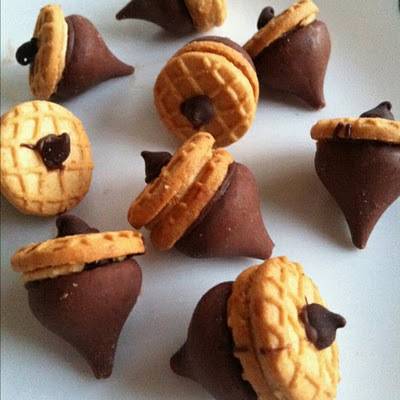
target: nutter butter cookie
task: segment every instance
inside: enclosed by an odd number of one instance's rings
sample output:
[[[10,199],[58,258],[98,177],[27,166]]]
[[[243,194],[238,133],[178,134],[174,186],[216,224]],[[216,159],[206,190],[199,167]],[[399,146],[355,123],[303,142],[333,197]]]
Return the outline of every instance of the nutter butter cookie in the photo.
[[[88,192],[91,181],[93,166],[90,141],[80,120],[64,107],[47,101],[33,101],[17,105],[1,117],[1,193],[20,211],[26,214],[42,216],[50,216],[62,213],[76,206]]]
[[[143,254],[145,250],[140,233],[131,231],[102,232],[90,227],[76,216],[64,215],[57,219],[58,234],[56,238],[23,247],[14,254],[11,260],[13,269],[21,273],[28,293],[29,305],[32,312],[43,326],[72,345],[87,361],[91,367],[96,378],[106,378],[111,375],[116,347],[121,330],[140,293],[142,277],[140,267],[131,256]]]
[[[209,133],[201,132],[189,138],[170,158],[156,153],[152,162],[152,153],[145,152],[147,178],[148,184],[142,192],[133,202],[128,213],[128,220],[134,228],[148,227],[151,231],[151,240],[159,250],[168,250],[175,246],[180,251],[192,257],[214,257],[245,256],[259,258],[267,258],[271,255],[273,244],[264,226],[260,210],[260,203],[257,186],[254,177],[248,168],[241,164],[235,162],[230,154],[221,148],[213,149],[216,140]]]
[[[343,317],[328,310],[316,286],[299,265],[290,261],[285,257],[277,257],[243,271],[234,282],[223,282],[206,293],[199,302],[193,314],[185,344],[171,359],[171,368],[177,374],[197,381],[217,400],[310,400],[335,399],[340,376],[338,348],[335,341],[337,329],[344,327],[346,322]]]
[[[168,31],[175,34],[188,34],[197,31],[203,32],[212,29],[213,27],[222,25],[225,20],[227,12],[226,9],[226,0],[131,0],[126,6],[117,13],[116,17],[118,20],[127,19],[139,19],[148,21],[156,24]]]
[[[390,102],[383,102],[375,108],[364,113],[358,118],[341,118],[319,121],[312,127],[311,134],[312,138],[317,140],[317,149],[315,159],[315,167],[319,178],[342,210],[349,226],[353,243],[357,247],[361,249],[366,247],[370,234],[381,216],[385,211],[400,195],[400,121],[394,120]]]
[[[23,65],[30,65],[29,81],[31,90],[35,98],[43,100],[54,99],[64,100],[73,97],[106,80],[113,78],[133,74],[134,68],[120,61],[110,51],[93,24],[87,19],[78,15],[72,15],[65,18],[60,5],[47,5],[41,9],[37,20],[32,39],[19,47],[16,54],[17,61]]]
[[[211,36],[197,39],[189,43],[177,52],[167,63],[159,74],[154,89],[155,104],[161,119],[171,133],[184,140],[201,130],[211,133],[215,138],[217,146],[228,146],[241,138],[251,126],[255,115],[259,94],[259,84],[252,60],[243,48],[226,38]]]
[[[272,7],[267,7],[261,12],[257,26],[259,30],[244,46],[245,50],[249,53],[254,62],[260,82],[268,88],[293,94],[302,99],[312,107],[317,109],[325,106],[325,102],[323,89],[326,70],[330,54],[331,46],[329,33],[326,26],[323,22],[316,19],[319,10],[312,0],[299,0],[282,13],[276,16]]]

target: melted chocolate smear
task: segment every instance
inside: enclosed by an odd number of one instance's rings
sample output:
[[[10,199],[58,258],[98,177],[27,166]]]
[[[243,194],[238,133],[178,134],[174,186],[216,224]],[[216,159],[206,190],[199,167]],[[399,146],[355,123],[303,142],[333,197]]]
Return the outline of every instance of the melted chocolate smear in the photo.
[[[45,165],[48,170],[60,169],[64,168],[62,164],[68,157],[70,153],[71,148],[69,135],[66,132],[60,135],[50,134],[41,138],[35,145],[27,144],[21,144],[21,146],[37,151],[40,155]]]
[[[205,95],[198,95],[200,96],[195,96],[188,99],[181,104],[181,112],[189,121],[192,125],[194,129],[198,129],[209,122],[214,118],[215,113],[213,105],[210,98]]]
[[[64,214],[57,217],[56,221],[56,225],[58,230],[57,237],[62,237],[82,234],[97,233],[100,231],[95,228],[90,227],[87,223],[80,218],[74,215],[68,214]]]
[[[142,151],[141,155],[145,162],[145,175],[146,173],[145,182],[150,183],[159,176],[163,167],[168,164],[172,157],[172,154],[168,152],[160,152]]]
[[[392,106],[392,104],[388,101],[384,101],[379,104],[379,105],[372,109],[367,111],[360,115],[360,118],[381,118],[390,120],[394,120],[395,119],[393,113],[391,112]]]
[[[351,138],[352,126],[351,124],[344,124],[340,122],[341,123],[338,123],[333,132],[333,138],[338,139],[342,138],[349,139]]]
[[[330,346],[335,341],[336,335],[336,330],[339,328],[343,328],[346,324],[345,318],[340,315],[331,312],[320,304],[313,303],[305,305],[301,311],[300,318],[304,324],[308,340],[313,343],[318,350],[322,350]]]
[[[25,66],[32,63],[38,51],[38,39],[33,37],[30,41],[23,44],[17,49],[16,55],[16,59],[18,63],[24,66]]]
[[[274,9],[271,7],[265,7],[261,12],[257,22],[257,29],[259,30],[266,26],[274,17],[275,15]]]

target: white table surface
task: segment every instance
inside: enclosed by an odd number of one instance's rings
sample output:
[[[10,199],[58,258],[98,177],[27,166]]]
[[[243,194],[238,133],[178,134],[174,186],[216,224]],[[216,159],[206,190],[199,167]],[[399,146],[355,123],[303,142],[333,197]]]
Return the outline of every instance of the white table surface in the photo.
[[[284,96],[274,95],[261,99],[253,127],[243,139],[229,148],[235,157],[253,170],[260,186],[265,223],[276,245],[274,255],[286,255],[304,265],[306,271],[319,286],[331,309],[345,315],[349,325],[338,333],[341,355],[342,380],[338,400],[399,399],[400,386],[400,201],[396,202],[381,218],[370,238],[367,249],[360,251],[352,246],[344,217],[316,176],[313,165],[315,144],[309,137],[309,129],[318,119],[342,116],[356,116],[384,100],[392,101],[395,115],[400,119],[400,14],[397,0],[318,0],[322,17],[329,27],[333,46],[325,87],[327,106],[319,111],[310,111],[294,100],[283,102]],[[184,341],[193,309],[203,293],[217,283],[232,279],[255,261],[249,259],[193,260],[176,252],[160,253],[147,241],[147,255],[136,258],[143,267],[144,283],[142,293],[121,334],[112,378],[96,381],[84,360],[67,344],[44,329],[29,312],[26,292],[18,275],[10,270],[9,258],[16,249],[29,242],[47,239],[55,233],[54,220],[23,216],[2,198],[1,207],[1,395],[3,400],[122,399],[148,400],[175,399],[202,400],[211,398],[198,384],[174,375],[169,368],[169,358]],[[60,1],[66,15],[76,13],[90,17],[116,54],[137,67],[134,76],[108,82],[64,104],[82,120],[92,141],[95,166],[93,182],[89,193],[74,212],[102,230],[115,230],[129,228],[126,215],[131,200],[143,187],[143,162],[140,156],[142,150],[173,150],[179,144],[160,123],[153,105],[152,89],[156,76],[169,57],[192,36],[177,40],[147,22],[131,21],[116,22],[114,15],[125,4],[124,0]],[[15,50],[23,42],[30,39],[37,13],[46,2],[41,0],[6,0],[1,2],[1,113],[20,102],[31,99],[27,79],[27,70],[14,61]],[[227,36],[243,44],[254,31],[260,9],[267,4],[264,0],[230,0],[227,23],[212,33]],[[285,8],[290,0],[269,2],[278,10]]]

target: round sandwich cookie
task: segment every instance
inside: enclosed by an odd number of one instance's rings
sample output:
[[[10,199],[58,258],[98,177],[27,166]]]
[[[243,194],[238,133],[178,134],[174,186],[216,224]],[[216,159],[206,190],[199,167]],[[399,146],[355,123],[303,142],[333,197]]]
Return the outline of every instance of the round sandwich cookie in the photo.
[[[210,132],[215,138],[217,147],[228,146],[241,138],[250,128],[254,118],[259,96],[259,84],[253,62],[245,50],[239,45],[227,38],[212,36],[197,39],[189,43],[177,52],[167,63],[161,71],[157,79],[154,89],[155,104],[161,119],[171,133],[184,140],[200,131]]]
[[[362,249],[366,247],[370,235],[376,224],[387,208],[399,198],[400,194],[400,121],[396,121],[391,111],[392,106],[390,102],[386,101],[381,103],[376,107],[364,113],[358,118],[340,118],[319,121],[311,128],[311,137],[317,141],[317,148],[315,158],[315,167],[317,174],[344,214],[350,230],[353,243],[357,248]]]
[[[170,0],[166,1],[162,0],[131,0],[126,6],[117,13],[116,17],[118,20],[127,19],[138,19],[151,22],[174,34],[181,35],[189,34],[197,31],[204,32],[223,24],[226,18],[227,12],[227,7],[226,0]]]
[[[244,256],[264,259],[270,257],[274,245],[266,230],[261,216],[259,195],[255,178],[247,167],[234,161],[233,157],[226,151],[220,148],[213,149],[216,140],[209,133],[201,132],[191,137],[172,155],[165,152],[142,152],[146,164],[147,186],[131,204],[128,214],[128,222],[137,229],[145,226],[151,230],[151,240],[159,250],[168,250],[175,246],[178,250],[191,257],[221,257]]]
[[[328,310],[316,286],[305,273],[301,265],[291,262],[285,257],[277,257],[243,271],[234,282],[224,282],[209,290],[200,300],[193,314],[185,344],[171,359],[171,368],[177,374],[191,379],[199,383],[217,400],[332,400],[336,398],[337,385],[340,379],[338,349],[336,342],[336,330],[345,326],[346,322],[343,317]]]
[[[91,181],[93,166],[90,141],[80,120],[64,107],[47,101],[32,101],[17,105],[1,117],[1,193],[22,213],[40,216],[50,216],[62,213],[76,206],[88,192]]]
[[[249,53],[254,62],[260,83],[269,89],[281,91],[295,95],[317,110],[325,106],[324,91],[324,81],[331,48],[330,36],[326,26],[323,22],[316,19],[319,10],[312,0],[299,0],[283,12],[276,16],[272,7],[267,7],[262,10],[257,25],[258,31],[244,46],[245,50]]]
[[[122,62],[113,55],[92,23],[83,16],[72,15],[65,18],[61,6],[53,4],[43,7],[38,16],[32,39],[19,47],[16,53],[16,59],[22,65],[30,65],[29,82],[32,93],[37,99],[46,100],[50,99],[64,100],[75,96],[100,83],[109,79],[132,74],[135,71],[133,67]]]
[[[141,268],[132,257],[145,253],[144,244],[140,233],[131,231],[101,232],[89,226],[82,220],[76,216],[64,214],[57,218],[58,234],[56,238],[23,247],[14,254],[11,260],[11,265],[15,271],[21,272],[28,293],[29,305],[33,314],[43,326],[73,346],[87,360],[97,379],[109,377],[112,372],[115,353],[120,332],[140,293],[142,278]]]

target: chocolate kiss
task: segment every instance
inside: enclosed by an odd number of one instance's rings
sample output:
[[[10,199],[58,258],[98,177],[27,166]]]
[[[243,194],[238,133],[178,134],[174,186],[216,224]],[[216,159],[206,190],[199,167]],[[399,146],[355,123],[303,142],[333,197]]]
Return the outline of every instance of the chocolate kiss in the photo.
[[[142,277],[139,265],[134,260],[130,259],[121,262],[108,264],[89,271],[28,283],[26,287],[28,291],[29,303],[32,312],[42,325],[65,340],[78,350],[90,365],[97,379],[106,378],[111,375],[117,343],[122,328],[139,295]]]
[[[95,27],[88,19],[78,15],[71,15],[65,19],[68,26],[68,40],[65,67],[62,78],[58,85],[57,91],[54,96],[59,99],[66,99],[77,95],[85,91],[91,87],[109,79],[132,74],[135,71],[133,67],[124,63],[115,57],[108,48]]]
[[[345,216],[351,232],[352,240],[355,246],[361,249],[365,247],[371,232],[382,214],[400,195],[400,145],[394,145],[382,142],[362,140],[345,140],[332,140],[318,141],[315,162],[316,171],[322,182],[341,208]]]
[[[194,27],[192,19],[186,6],[184,0],[133,0],[117,13],[116,18],[119,20],[131,18],[144,20],[155,23],[171,33],[178,34],[187,34],[194,31]]]
[[[306,101],[309,105],[317,109],[325,106],[323,90],[324,80],[331,47],[329,33],[325,24],[320,21],[316,21],[306,26],[299,28],[291,32],[274,42],[260,53],[254,60],[258,76],[261,82],[269,88],[291,93]]]
[[[233,356],[233,339],[227,323],[227,302],[232,290],[232,282],[226,282],[218,285],[207,292],[199,302],[195,310],[189,327],[187,340],[183,347],[171,358],[171,369],[177,374],[192,379],[200,384],[217,400],[256,400],[257,396],[249,384],[241,378],[242,368],[239,360]]]
[[[258,189],[254,176],[246,166],[235,162],[230,167],[226,178],[219,190],[203,211],[197,220],[174,246],[179,250],[190,257],[225,257],[242,256],[263,259],[269,259],[274,245],[265,229],[260,210],[260,203]]]
[[[168,164],[172,157],[172,154],[168,152],[160,152],[142,151],[141,155],[145,162],[145,175],[146,173],[145,182],[150,183],[159,176],[163,167]]]
[[[57,217],[56,221],[57,231],[58,229],[57,237],[62,237],[81,234],[96,233],[100,231],[95,228],[91,228],[87,223],[80,218],[74,215],[70,214],[64,214]]]

